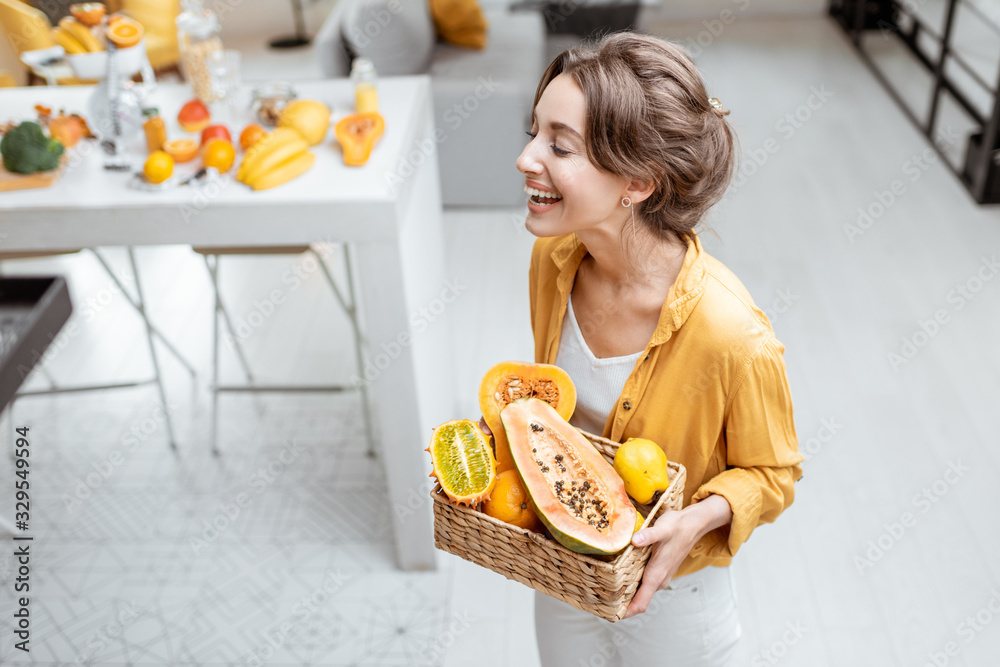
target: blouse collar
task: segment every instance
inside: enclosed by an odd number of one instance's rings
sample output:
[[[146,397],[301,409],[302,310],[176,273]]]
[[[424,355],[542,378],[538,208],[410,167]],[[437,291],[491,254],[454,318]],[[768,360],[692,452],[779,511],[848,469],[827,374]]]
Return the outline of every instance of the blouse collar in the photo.
[[[647,348],[667,341],[675,330],[680,328],[694,309],[704,292],[707,274],[705,254],[697,233],[691,232],[686,240],[687,248],[680,272],[670,290],[662,308],[657,326]],[[564,310],[579,266],[588,251],[575,233],[569,235],[554,248],[551,257],[558,269],[557,287]]]

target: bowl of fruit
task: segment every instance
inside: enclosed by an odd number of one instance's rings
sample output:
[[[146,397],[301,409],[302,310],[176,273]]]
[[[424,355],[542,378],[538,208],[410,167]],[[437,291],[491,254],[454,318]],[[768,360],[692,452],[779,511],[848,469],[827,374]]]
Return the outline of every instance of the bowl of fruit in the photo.
[[[118,70],[122,76],[130,77],[139,71],[146,60],[143,26],[137,21],[121,14],[106,15],[106,7],[101,3],[78,3],[70,6],[71,16],[64,17],[52,31],[56,43],[62,47],[75,76],[82,79],[101,79],[107,76],[108,44],[113,44],[117,51]]]

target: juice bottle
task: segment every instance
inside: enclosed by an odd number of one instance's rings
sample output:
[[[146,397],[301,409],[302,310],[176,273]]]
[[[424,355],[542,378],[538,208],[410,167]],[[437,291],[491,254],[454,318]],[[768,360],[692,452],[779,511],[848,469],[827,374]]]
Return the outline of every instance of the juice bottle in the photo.
[[[352,64],[351,77],[355,87],[356,112],[361,113],[378,112],[377,74],[373,62],[367,57],[355,58]]]
[[[157,108],[148,108],[143,110],[143,114],[146,118],[143,124],[148,152],[153,153],[154,151],[161,150],[167,139],[165,123],[159,114]]]

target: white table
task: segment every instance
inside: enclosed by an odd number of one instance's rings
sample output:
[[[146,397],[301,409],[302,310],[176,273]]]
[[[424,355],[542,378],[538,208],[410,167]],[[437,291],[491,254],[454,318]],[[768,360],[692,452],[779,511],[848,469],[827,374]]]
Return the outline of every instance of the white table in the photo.
[[[0,193],[0,236],[4,250],[38,250],[82,247],[181,244],[205,246],[243,246],[345,242],[353,245],[360,285],[362,324],[368,339],[368,358],[384,366],[370,385],[371,409],[385,462],[398,564],[402,569],[431,569],[435,566],[430,503],[426,493],[429,460],[424,452],[434,426],[455,416],[458,401],[451,390],[447,311],[431,321],[413,322],[411,315],[439,301],[446,284],[441,205],[429,77],[381,78],[380,103],[387,127],[368,164],[361,168],[345,168],[331,129],[325,142],[314,148],[317,163],[308,173],[278,188],[257,193],[231,179],[199,193],[186,186],[157,194],[127,189],[128,174],[103,170],[104,155],[92,140],[83,144],[58,184],[48,189]],[[4,118],[34,118],[34,103],[86,114],[92,87],[31,88],[0,90],[0,106]],[[295,82],[299,98],[319,99],[334,109],[335,120],[353,107],[352,89],[346,79]],[[175,123],[177,109],[192,96],[186,86],[160,84],[153,96],[172,138],[183,136]],[[141,132],[125,145],[140,167],[146,152]],[[178,171],[195,171],[194,163],[178,165]],[[243,123],[230,128],[235,138]],[[393,354],[378,358],[385,348]]]

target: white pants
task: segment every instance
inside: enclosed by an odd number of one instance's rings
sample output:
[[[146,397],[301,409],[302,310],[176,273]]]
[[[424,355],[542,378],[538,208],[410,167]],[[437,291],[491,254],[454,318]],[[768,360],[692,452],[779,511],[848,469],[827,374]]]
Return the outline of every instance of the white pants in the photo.
[[[734,663],[741,631],[739,621],[735,587],[729,568],[708,566],[697,572],[674,579],[668,587],[655,594],[646,612],[612,624],[598,617],[535,591],[535,622],[538,648],[542,667],[729,667]]]

